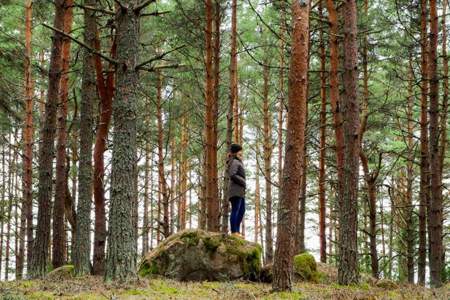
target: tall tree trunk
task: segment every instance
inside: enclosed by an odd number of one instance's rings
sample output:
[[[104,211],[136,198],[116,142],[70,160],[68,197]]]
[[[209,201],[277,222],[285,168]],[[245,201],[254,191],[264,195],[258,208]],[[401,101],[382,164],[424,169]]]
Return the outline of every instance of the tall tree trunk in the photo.
[[[179,229],[182,230],[186,229],[186,221],[187,199],[187,191],[188,187],[187,183],[188,163],[188,159],[185,151],[181,151],[180,156],[181,161],[180,172],[180,191],[181,193],[179,203]],[[183,114],[181,121],[181,149],[187,149],[188,145],[188,136],[186,120],[186,116]]]
[[[430,194],[429,173],[429,159],[428,136],[428,52],[427,23],[428,14],[427,0],[421,0],[421,39],[420,43],[421,49],[421,81],[420,85],[421,91],[421,95],[420,130],[420,151],[421,155],[420,160],[420,190],[419,194],[420,198],[419,203],[419,238],[418,261],[418,283],[425,286],[427,244],[426,238],[427,226],[427,208],[429,201]]]
[[[149,212],[149,204],[151,205],[149,192],[151,188],[150,181],[150,177],[152,173],[150,169],[152,164],[151,161],[151,152],[150,141],[146,139],[145,144],[145,152],[144,187],[144,203],[142,235],[142,257],[149,251],[149,227],[150,225],[148,216]],[[149,128],[151,125],[149,115],[147,112],[146,119],[146,124]]]
[[[234,104],[237,98],[237,62],[236,39],[236,1],[234,1],[231,8],[232,10],[231,47],[230,66],[230,88],[227,115],[226,140],[226,152],[225,156],[226,166],[224,169],[223,196],[222,203],[222,232],[226,233],[228,232],[229,216],[229,191],[228,191],[230,179],[228,173],[229,164],[228,158],[228,154],[233,138],[233,122]],[[216,1],[216,6],[218,5],[219,1]]]
[[[170,224],[169,233],[172,234],[174,233],[175,211],[174,213],[175,205],[175,199],[177,198],[176,191],[176,180],[175,176],[176,172],[175,160],[176,152],[174,141],[176,139],[172,139],[170,143],[171,160],[170,161],[171,166],[170,175],[171,182],[170,189]]]
[[[32,58],[32,47],[31,43],[32,37],[32,0],[26,0],[25,7],[25,88],[25,119],[23,131],[23,177],[22,182],[23,196],[21,220],[21,244],[18,257],[18,279],[22,278],[25,255],[25,233],[27,244],[27,262],[30,262],[30,258],[31,254],[33,237],[32,190],[32,170],[33,148],[33,137],[34,133],[33,114],[33,105],[34,83],[32,77],[32,70],[31,66]]]
[[[75,274],[79,276],[89,274],[91,270],[90,261],[91,246],[90,241],[90,228],[91,222],[90,218],[92,197],[92,181],[93,177],[92,162],[93,120],[93,108],[96,98],[95,63],[95,56],[85,49],[83,59],[81,104],[80,109],[80,156],[78,182],[79,197],[78,202],[76,220],[77,227],[75,236],[74,251],[74,268]],[[96,22],[94,10],[85,9],[84,14],[84,23],[85,25],[84,38],[85,43],[91,48],[95,48]],[[94,7],[96,2],[91,0],[86,0],[84,4]]]
[[[39,149],[39,156],[38,167],[39,171],[38,206],[38,220],[36,230],[36,236],[34,240],[31,260],[29,264],[29,274],[31,278],[42,277],[46,272],[49,259],[50,225],[53,170],[53,160],[55,149],[54,144],[56,129],[56,117],[59,94],[62,63],[62,53],[63,35],[55,30],[52,41],[49,71],[49,80],[44,120],[41,132],[41,136],[42,140]],[[55,5],[54,28],[63,31],[64,27],[64,20],[66,7],[72,4],[70,0],[55,0]]]
[[[277,235],[276,247],[274,259],[273,271],[274,279],[272,284],[273,290],[290,290],[292,285],[292,272],[296,226],[296,220],[298,216],[298,211],[292,208],[298,207],[298,202],[300,191],[300,187],[301,173],[303,161],[305,136],[307,92],[308,53],[309,39],[309,3],[294,1],[292,4],[292,23],[293,27],[292,40],[292,50],[291,63],[289,77],[289,90],[288,119],[285,155],[286,162],[283,171],[283,178],[280,201],[278,210]]]
[[[232,122],[234,122],[234,140],[237,144],[239,140],[239,117],[238,94],[238,84],[237,61],[237,0],[231,0],[231,19],[230,56],[230,104],[232,105],[233,115],[231,118]]]
[[[284,79],[285,75],[284,71],[285,65],[285,38],[286,28],[285,24],[286,20],[285,16],[287,3],[285,1],[281,1],[280,4],[281,5],[280,12],[280,59],[279,82],[279,91],[280,89],[278,108],[278,132],[277,136],[278,156],[278,178],[280,189],[281,189],[282,176],[283,156],[283,117],[285,93],[284,89],[285,89]]]
[[[207,229],[210,231],[220,231],[220,214],[218,198],[217,156],[217,130],[216,126],[217,120],[216,110],[217,104],[217,99],[215,99],[214,91],[215,75],[213,71],[213,46],[212,44],[213,14],[212,0],[205,0],[206,23],[205,30],[205,48],[206,52],[205,67],[206,72],[205,85],[205,134],[206,168],[204,176],[206,176],[206,193],[205,198],[207,206]]]
[[[286,17],[286,9],[287,3],[284,1],[280,1],[280,16],[280,59],[279,82],[279,88],[280,90],[278,108],[278,126],[277,130],[278,162],[278,182],[279,186],[278,191],[279,198],[281,194],[281,188],[283,169],[283,115],[285,103],[285,87],[284,80],[285,75],[284,71],[285,65],[285,49]],[[266,202],[266,242],[265,263],[271,263],[273,259],[273,249],[272,226],[272,203],[269,207]]]
[[[414,266],[415,248],[414,221],[413,192],[414,170],[414,150],[413,115],[414,93],[414,73],[413,67],[412,54],[410,54],[409,63],[408,93],[407,112],[407,140],[408,158],[406,166],[407,175],[406,198],[407,207],[406,208],[407,214],[406,218],[407,248],[407,278],[409,283],[414,284]]]
[[[132,8],[139,2],[135,0],[120,0],[122,5],[116,13],[117,39],[117,53],[118,67],[116,96],[113,105],[113,116],[114,120],[112,166],[111,183],[111,199],[109,221],[107,260],[105,274],[106,280],[116,280],[125,281],[136,278],[136,258],[135,237],[133,225],[133,203],[136,193],[135,187],[136,161],[136,125],[138,73],[136,69],[138,55],[139,27],[139,14]]]
[[[2,179],[1,198],[2,204],[6,202],[7,181],[6,168],[6,144],[2,142]],[[0,219],[0,275],[2,271],[3,252],[4,238],[4,228],[5,218],[3,217],[1,218]],[[0,208],[1,216],[5,216],[5,212],[6,208],[5,205],[1,205]]]
[[[273,258],[273,252],[272,225],[271,227],[272,219],[272,187],[271,179],[272,177],[271,172],[272,144],[271,133],[272,126],[271,121],[271,115],[269,107],[269,94],[270,74],[270,70],[266,63],[263,70],[263,119],[264,123],[263,128],[263,138],[264,142],[263,146],[264,162],[265,191],[266,220],[266,263],[271,263]]]
[[[158,216],[158,221],[162,226],[162,233],[166,239],[169,235],[170,231],[169,222],[169,195],[167,189],[167,184],[165,175],[164,164],[164,155],[163,151],[164,143],[163,121],[162,114],[163,114],[162,107],[162,77],[159,71],[156,73],[157,97],[157,105],[158,139],[158,166],[159,188],[161,200],[163,215],[163,219],[161,224],[160,219],[160,213]]]
[[[359,282],[358,265],[357,238],[358,185],[359,155],[359,107],[357,91],[358,87],[358,56],[357,33],[357,9],[355,0],[346,0],[342,9],[344,24],[344,34],[343,47],[344,51],[343,74],[343,81],[344,93],[342,99],[342,108],[344,139],[344,162],[342,195],[339,200],[339,244],[340,244],[338,272],[338,280],[340,284],[349,284]]]
[[[100,98],[100,116],[98,120],[93,156],[94,162],[94,168],[93,187],[95,211],[94,242],[93,274],[98,275],[103,275],[105,270],[106,224],[105,198],[104,183],[104,154],[106,147],[108,136],[108,132],[112,114],[112,100],[114,93],[115,68],[111,63],[106,77],[104,79],[102,62],[100,57],[96,54],[95,59],[95,66],[97,87]],[[97,30],[95,38],[95,49],[100,52],[100,40]],[[111,48],[111,55],[114,59],[116,55],[116,42],[114,37]]]
[[[66,160],[66,155],[67,133],[66,127],[68,103],[69,83],[70,54],[71,46],[71,40],[64,37],[62,48],[62,70],[60,86],[60,95],[57,116],[57,135],[56,160],[55,200],[53,210],[53,227],[52,262],[53,268],[57,268],[61,266],[65,263],[65,230],[64,225],[65,219],[64,210],[66,198],[67,171]],[[73,9],[71,5],[65,12],[64,31],[69,35],[72,29],[73,13]]]
[[[437,65],[438,65],[437,51],[438,41],[438,20],[436,0],[430,0],[430,47],[429,56],[430,102],[429,112],[430,120],[429,122],[430,170],[431,194],[429,208],[429,235],[430,251],[429,255],[430,275],[430,282],[433,287],[440,287],[442,283],[441,273],[443,265],[442,257],[443,249],[443,241],[442,230],[443,224],[442,220],[443,216],[442,197],[442,181],[439,152],[439,81]]]
[[[254,229],[254,239],[255,243],[258,243],[258,238],[260,231],[261,227],[260,226],[261,221],[260,220],[261,209],[260,204],[261,199],[260,194],[260,189],[259,170],[260,166],[258,157],[259,155],[259,147],[258,138],[257,136],[255,145],[256,151],[255,150],[256,161],[255,182],[255,193],[254,202],[255,208]],[[264,240],[261,240],[261,245],[263,241]]]
[[[6,232],[5,258],[5,267],[4,278],[7,282],[9,278],[9,271],[11,247],[11,228],[12,218],[13,194],[14,161],[13,154],[13,145],[12,134],[10,134],[9,150],[8,157],[9,158],[8,169],[7,198],[6,208],[6,212],[5,216],[7,225]]]
[[[377,169],[371,172],[369,170],[369,162],[368,158],[364,152],[363,145],[363,138],[366,131],[369,114],[369,87],[368,58],[368,34],[366,30],[363,37],[362,61],[363,69],[363,91],[360,127],[359,129],[360,151],[359,155],[363,169],[365,182],[367,189],[367,194],[369,213],[369,230],[367,231],[369,236],[369,242],[371,265],[371,273],[374,278],[379,278],[379,268],[377,246],[377,240],[376,235],[377,231],[376,222],[376,211],[377,189],[376,185],[381,165],[382,156],[380,155]],[[364,17],[368,23],[368,0],[364,0]]]
[[[341,110],[342,106],[340,103],[339,94],[339,81],[338,77],[339,59],[339,49],[338,34],[339,30],[337,12],[333,0],[327,0],[327,6],[330,29],[329,41],[330,53],[330,70],[329,74],[330,80],[330,104],[333,117],[333,124],[335,135],[335,146],[336,160],[337,176],[336,207],[339,207],[343,194],[343,188],[344,184],[343,180],[344,162],[344,134],[342,124],[342,114]],[[339,236],[335,236],[336,240]]]
[[[320,78],[321,86],[320,93],[321,101],[320,124],[320,131],[319,176],[319,229],[320,251],[320,260],[322,263],[326,263],[326,203],[325,172],[326,168],[325,164],[326,150],[326,102],[327,98],[326,89],[326,76],[325,72],[326,62],[326,57],[324,40],[323,35],[323,27],[321,27],[319,33],[320,61]],[[323,0],[319,0],[319,18],[323,19]]]
[[[443,0],[442,17],[441,21],[442,33],[442,73],[442,88],[443,90],[442,109],[440,117],[440,151],[439,155],[441,160],[440,165],[442,175],[444,165],[444,161],[446,152],[447,140],[447,132],[448,110],[449,84],[449,56],[447,50],[447,36],[446,17],[448,4],[448,0]]]

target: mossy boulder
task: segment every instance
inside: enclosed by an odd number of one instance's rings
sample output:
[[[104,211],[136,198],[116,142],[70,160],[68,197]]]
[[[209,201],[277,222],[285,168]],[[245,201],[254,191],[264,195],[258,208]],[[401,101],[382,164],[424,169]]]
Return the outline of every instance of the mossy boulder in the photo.
[[[399,285],[395,282],[391,280],[387,279],[381,279],[377,281],[375,285],[380,288],[387,290],[394,290],[399,288]]]
[[[240,278],[252,280],[258,280],[261,269],[261,246],[240,238],[221,233],[216,233],[199,230],[186,230],[175,234],[165,240],[156,248],[144,257],[139,266],[139,275],[143,277],[154,275],[159,275],[183,281],[202,281],[206,280],[215,281],[225,281],[238,279]]]
[[[313,255],[307,252],[299,254],[294,257],[294,273],[299,276],[301,280],[305,281],[320,282],[320,274],[317,270],[317,264]]]
[[[46,275],[46,279],[53,280],[66,280],[72,278],[74,275],[74,266],[72,265],[64,265],[62,266],[57,268],[53,270]]]

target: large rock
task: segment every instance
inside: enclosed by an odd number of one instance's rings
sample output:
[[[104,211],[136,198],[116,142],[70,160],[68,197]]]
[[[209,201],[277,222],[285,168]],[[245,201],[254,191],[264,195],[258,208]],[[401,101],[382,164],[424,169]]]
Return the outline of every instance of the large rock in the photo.
[[[186,230],[173,235],[164,241],[156,248],[145,256],[139,266],[139,276],[148,276],[154,274],[168,277],[183,281],[201,281],[205,280],[218,281],[224,281],[237,279],[241,278],[253,280],[258,280],[261,267],[261,246],[257,244],[246,241],[243,239],[221,233],[214,233],[201,230]]]
[[[320,274],[317,270],[317,264],[313,255],[307,252],[295,255],[293,265],[294,269],[294,273],[299,276],[302,281],[306,281],[319,282],[320,278]]]

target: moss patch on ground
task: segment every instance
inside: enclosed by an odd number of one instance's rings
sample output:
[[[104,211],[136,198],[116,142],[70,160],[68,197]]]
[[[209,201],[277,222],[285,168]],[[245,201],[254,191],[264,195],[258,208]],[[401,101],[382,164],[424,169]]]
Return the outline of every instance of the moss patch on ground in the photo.
[[[91,300],[102,299],[190,299],[237,299],[241,300],[254,299],[439,299],[450,299],[450,290],[446,287],[439,289],[428,289],[421,287],[408,285],[389,290],[365,284],[364,286],[342,286],[334,284],[318,284],[310,282],[299,282],[295,284],[292,292],[271,293],[271,284],[256,283],[243,281],[221,282],[181,282],[161,278],[149,279],[143,279],[127,285],[105,284],[101,277],[89,276],[84,278],[56,281],[44,280],[0,282],[0,300],[45,299]]]

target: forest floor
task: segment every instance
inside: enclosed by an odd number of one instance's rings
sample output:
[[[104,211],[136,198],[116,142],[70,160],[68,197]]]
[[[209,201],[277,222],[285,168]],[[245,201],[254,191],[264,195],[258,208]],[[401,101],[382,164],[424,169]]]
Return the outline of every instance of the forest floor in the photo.
[[[0,300],[8,300],[31,299],[39,300],[54,299],[71,299],[75,300],[112,299],[116,300],[129,299],[218,299],[236,300],[257,299],[405,299],[409,300],[416,299],[450,299],[450,285],[440,289],[428,289],[416,286],[396,286],[389,289],[371,286],[367,284],[362,284],[355,286],[342,286],[335,284],[318,284],[302,282],[295,284],[294,292],[272,293],[270,284],[247,282],[243,281],[225,282],[192,282],[188,283],[159,278],[149,279],[141,279],[136,283],[124,285],[105,284],[100,277],[89,276],[89,277],[57,280],[53,279],[0,282]]]

